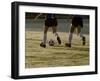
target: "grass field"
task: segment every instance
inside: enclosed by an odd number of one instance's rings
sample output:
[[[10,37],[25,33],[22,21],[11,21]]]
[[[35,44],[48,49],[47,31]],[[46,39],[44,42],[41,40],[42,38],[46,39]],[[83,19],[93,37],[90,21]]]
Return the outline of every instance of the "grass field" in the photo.
[[[74,37],[72,42],[72,46],[71,48],[65,47],[65,43],[67,42],[68,38],[68,33],[62,32],[58,32],[61,38],[62,42],[62,44],[61,45],[57,45],[57,44],[54,46],[49,46],[47,42],[47,47],[45,48],[43,48],[39,46],[42,40],[41,41],[43,34],[43,32],[37,31],[27,31],[26,29],[25,38],[25,68],[34,68],[39,67],[37,68],[42,67],[53,67],[68,66],[75,66],[88,65],[89,63],[89,35],[85,35],[87,40],[86,41],[86,45],[84,46],[83,47],[80,40],[82,39],[79,39],[76,35],[72,36]],[[48,32],[48,40],[52,37],[52,33],[50,32]]]

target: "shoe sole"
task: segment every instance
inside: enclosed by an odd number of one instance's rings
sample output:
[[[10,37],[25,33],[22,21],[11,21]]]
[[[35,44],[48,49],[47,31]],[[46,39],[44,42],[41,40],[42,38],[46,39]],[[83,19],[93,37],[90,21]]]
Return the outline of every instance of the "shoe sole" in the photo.
[[[67,43],[65,43],[66,48],[67,47],[71,47],[71,45]]]
[[[46,45],[44,45],[40,44],[40,47],[46,48]]]

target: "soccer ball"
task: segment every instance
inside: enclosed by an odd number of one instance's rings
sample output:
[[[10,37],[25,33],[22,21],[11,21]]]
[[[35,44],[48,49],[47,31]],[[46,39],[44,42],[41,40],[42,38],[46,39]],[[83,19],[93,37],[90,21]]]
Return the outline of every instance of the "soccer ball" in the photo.
[[[55,43],[54,40],[50,39],[49,41],[49,45],[52,46],[54,46]]]

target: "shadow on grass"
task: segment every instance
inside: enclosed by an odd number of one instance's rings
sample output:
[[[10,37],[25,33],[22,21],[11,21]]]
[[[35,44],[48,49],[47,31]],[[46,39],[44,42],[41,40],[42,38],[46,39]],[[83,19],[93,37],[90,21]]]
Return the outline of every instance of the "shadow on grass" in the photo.
[[[89,47],[70,47],[72,48],[67,48],[67,50],[71,50],[82,51],[89,51]]]
[[[41,39],[35,38],[37,39],[29,38],[24,39],[27,41],[41,41]]]
[[[71,47],[59,46],[55,46],[52,48],[49,49],[55,49],[60,50],[64,49],[65,50],[69,50],[74,51],[72,50],[79,51],[89,51],[89,47],[85,47],[83,46],[79,47],[81,46],[76,46],[69,48]]]

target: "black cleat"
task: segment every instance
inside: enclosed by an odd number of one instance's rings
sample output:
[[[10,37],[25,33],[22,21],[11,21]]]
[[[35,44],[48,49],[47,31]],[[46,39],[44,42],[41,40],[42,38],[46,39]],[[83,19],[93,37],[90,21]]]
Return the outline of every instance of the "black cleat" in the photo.
[[[39,45],[42,47],[46,48],[46,46],[43,42]]]
[[[61,41],[60,37],[57,37],[57,40],[60,45],[61,43]]]
[[[82,44],[85,45],[86,43],[86,38],[84,37],[82,37]]]
[[[66,48],[67,47],[71,47],[71,44],[67,43],[65,43]]]

